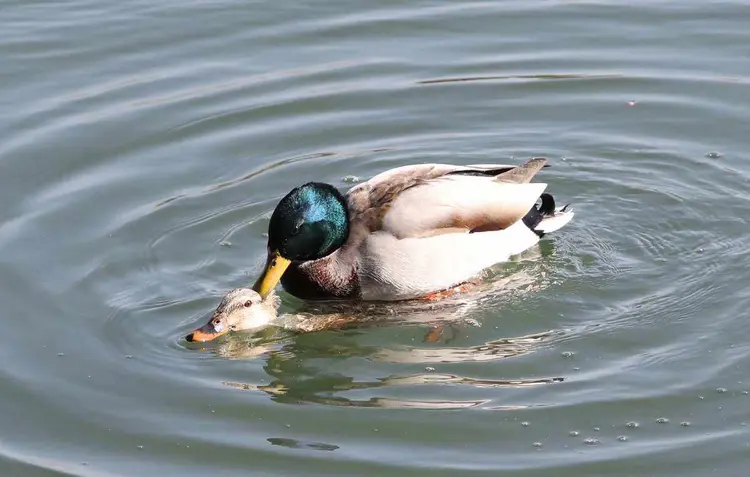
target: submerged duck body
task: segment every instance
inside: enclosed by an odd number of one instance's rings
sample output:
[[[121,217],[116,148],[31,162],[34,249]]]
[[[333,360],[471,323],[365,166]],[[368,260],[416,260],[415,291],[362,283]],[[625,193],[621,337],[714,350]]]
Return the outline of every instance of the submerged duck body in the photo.
[[[268,257],[266,265],[254,288],[262,297],[269,295],[279,281],[287,292],[302,299],[337,299],[391,301],[418,298],[465,283],[493,265],[503,262],[535,245],[543,235],[561,228],[572,219],[574,213],[566,208],[555,208],[553,196],[545,193],[547,185],[530,181],[545,165],[545,159],[535,158],[520,166],[504,165],[486,165],[464,166],[441,164],[410,165],[389,170],[351,188],[344,196],[331,185],[313,182],[295,188],[279,202],[269,222]]]

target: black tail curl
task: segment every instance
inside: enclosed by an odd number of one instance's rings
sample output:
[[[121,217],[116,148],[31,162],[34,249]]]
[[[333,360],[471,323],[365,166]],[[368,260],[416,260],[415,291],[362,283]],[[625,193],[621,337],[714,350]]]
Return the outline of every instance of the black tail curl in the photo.
[[[552,195],[544,193],[540,195],[541,202],[538,206],[535,204],[523,218],[522,220],[527,227],[541,238],[544,236],[544,232],[535,229],[545,217],[552,217],[555,213],[555,201]],[[562,209],[564,210],[569,206],[567,205]]]

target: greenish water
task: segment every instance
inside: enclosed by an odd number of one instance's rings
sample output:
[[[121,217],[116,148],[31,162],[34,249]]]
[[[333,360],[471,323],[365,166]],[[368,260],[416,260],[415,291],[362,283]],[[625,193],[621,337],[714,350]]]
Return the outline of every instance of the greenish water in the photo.
[[[750,168],[750,12],[745,1],[574,2],[570,1],[433,2],[127,2],[76,0],[61,2],[6,0],[0,3],[0,314],[3,330],[0,351],[0,472],[3,476],[280,475],[528,476],[745,475],[750,461],[750,377],[747,197]],[[394,321],[342,331],[298,335],[269,331],[253,337],[237,335],[207,348],[188,346],[181,337],[202,320],[229,288],[253,282],[263,263],[267,222],[276,201],[295,185],[312,178],[344,187],[390,167],[427,161],[456,163],[521,162],[534,155],[551,159],[542,177],[560,201],[572,201],[577,218],[543,243],[532,260],[499,268],[500,289],[455,311],[398,312]],[[424,340],[431,318],[461,317],[435,344]],[[299,304],[284,294],[285,311]]]

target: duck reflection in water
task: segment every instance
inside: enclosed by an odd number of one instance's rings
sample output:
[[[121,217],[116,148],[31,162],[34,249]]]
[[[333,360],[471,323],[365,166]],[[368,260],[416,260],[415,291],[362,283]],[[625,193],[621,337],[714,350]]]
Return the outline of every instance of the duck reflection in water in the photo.
[[[357,399],[341,396],[344,392],[399,386],[452,384],[482,388],[515,388],[561,382],[562,378],[500,380],[482,379],[430,372],[360,381],[352,377],[326,371],[309,363],[325,359],[367,358],[373,362],[423,364],[450,363],[489,361],[521,355],[532,351],[541,344],[561,336],[561,331],[547,331],[511,338],[494,339],[479,345],[464,347],[448,346],[461,328],[479,326],[471,317],[473,309],[498,305],[498,286],[505,297],[536,291],[545,285],[538,275],[522,270],[508,277],[478,286],[470,292],[435,303],[411,302],[385,304],[328,302],[309,304],[300,312],[276,314],[278,299],[273,295],[264,301],[251,289],[237,289],[227,295],[209,321],[206,332],[212,332],[211,325],[223,334],[233,329],[254,329],[255,333],[236,333],[210,346],[211,352],[228,359],[248,359],[263,357],[266,362],[263,369],[274,379],[268,384],[223,382],[233,388],[265,392],[276,402],[291,403],[312,403],[343,406],[449,409],[489,405],[487,400],[415,400],[387,397]],[[362,346],[355,338],[367,328],[387,326],[402,332],[414,327],[428,327],[421,346]],[[329,342],[325,337],[328,331],[336,331],[336,339]],[[444,346],[434,346],[440,340]]]
[[[486,408],[506,410],[525,408],[525,405],[491,405],[489,399],[434,399],[376,396],[365,398],[349,397],[342,395],[351,392],[359,393],[369,390],[403,387],[446,385],[458,385],[476,388],[520,388],[562,382],[562,377],[505,380],[495,379],[480,379],[452,374],[429,372],[400,376],[390,374],[381,378],[362,380],[341,373],[331,372],[319,366],[320,360],[338,360],[354,358],[365,358],[378,363],[450,363],[497,360],[529,352],[536,346],[558,335],[553,331],[533,335],[491,341],[482,345],[463,348],[454,347],[438,349],[413,347],[391,348],[358,345],[338,335],[335,345],[316,345],[304,342],[301,335],[284,339],[275,346],[271,344],[243,346],[234,339],[223,344],[215,351],[220,355],[234,359],[246,359],[248,354],[257,355],[262,352],[266,359],[264,370],[273,379],[267,385],[224,380],[225,385],[237,389],[263,392],[276,402],[288,404],[317,404],[333,406],[436,409],[456,409],[481,406]]]

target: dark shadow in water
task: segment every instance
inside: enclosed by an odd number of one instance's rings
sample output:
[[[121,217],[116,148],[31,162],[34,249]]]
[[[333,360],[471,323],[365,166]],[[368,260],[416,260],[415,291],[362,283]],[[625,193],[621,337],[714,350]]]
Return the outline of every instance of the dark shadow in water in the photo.
[[[417,84],[427,85],[432,84],[455,83],[464,82],[491,81],[515,79],[553,80],[586,79],[591,79],[614,78],[621,77],[621,75],[601,75],[579,74],[536,74],[532,75],[494,75],[470,77],[443,78],[417,81]]]
[[[336,450],[340,447],[336,445],[318,442],[307,442],[289,438],[268,438],[267,441],[273,445],[275,445],[295,449],[307,449],[325,451],[332,451]]]

